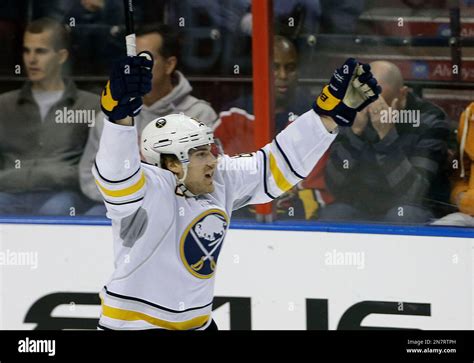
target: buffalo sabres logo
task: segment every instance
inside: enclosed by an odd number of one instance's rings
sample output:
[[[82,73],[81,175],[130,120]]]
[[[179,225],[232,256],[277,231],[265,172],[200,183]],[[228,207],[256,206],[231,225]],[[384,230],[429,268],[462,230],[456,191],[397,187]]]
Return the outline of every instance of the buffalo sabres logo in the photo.
[[[193,220],[184,232],[180,242],[180,252],[182,260],[185,266],[190,273],[199,278],[205,279],[213,277],[216,266],[218,256],[229,224],[227,215],[222,211],[217,209],[213,209],[203,213]]]
[[[167,119],[161,118],[156,121],[155,125],[157,128],[161,128],[166,125],[167,121],[165,120]]]

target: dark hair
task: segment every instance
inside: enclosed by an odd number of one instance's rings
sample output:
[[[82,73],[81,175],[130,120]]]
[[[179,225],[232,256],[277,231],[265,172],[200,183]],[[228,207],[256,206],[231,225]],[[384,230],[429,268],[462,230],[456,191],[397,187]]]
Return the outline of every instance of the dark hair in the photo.
[[[70,39],[68,30],[64,25],[55,20],[48,18],[40,18],[33,21],[26,26],[25,32],[36,34],[48,31],[52,31],[52,45],[54,50],[67,49],[69,48],[69,43]]]
[[[174,162],[179,162],[179,159],[173,154],[162,154],[161,157],[160,161],[160,165],[162,169],[169,170],[167,167],[166,163],[167,161]]]
[[[179,59],[179,38],[177,33],[168,25],[160,23],[152,23],[150,24],[145,24],[139,27],[135,33],[137,37],[140,36],[154,33],[158,33],[162,38],[162,45],[158,52],[162,57],[168,58],[174,56]]]

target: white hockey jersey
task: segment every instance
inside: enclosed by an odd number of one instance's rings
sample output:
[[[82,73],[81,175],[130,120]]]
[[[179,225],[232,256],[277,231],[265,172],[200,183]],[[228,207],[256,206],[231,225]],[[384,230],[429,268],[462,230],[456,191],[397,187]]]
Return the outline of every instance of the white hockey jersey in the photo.
[[[217,262],[230,221],[232,211],[249,204],[266,203],[279,196],[307,176],[336,137],[328,132],[315,112],[311,110],[301,116],[275,137],[273,141],[254,153],[231,157],[225,155],[220,157],[214,175],[215,192],[196,197],[185,197],[176,192],[176,177],[169,171],[140,162],[136,128],[132,126],[122,126],[106,121],[92,172],[106,204],[108,217],[112,220],[115,270],[101,292],[102,309],[99,325],[101,329],[175,329],[179,330],[204,329],[210,324]]]

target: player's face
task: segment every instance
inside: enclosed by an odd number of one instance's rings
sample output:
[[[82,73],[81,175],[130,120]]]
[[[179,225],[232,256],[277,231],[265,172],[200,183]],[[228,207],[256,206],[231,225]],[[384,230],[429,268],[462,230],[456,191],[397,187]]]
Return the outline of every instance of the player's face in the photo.
[[[295,88],[298,75],[297,72],[297,54],[293,47],[284,42],[277,42],[274,47],[274,57],[273,64],[274,70],[275,94],[277,102],[284,101]]]
[[[211,150],[211,145],[205,145],[197,148],[190,152],[190,161],[185,182],[186,185],[189,190],[196,195],[211,193],[214,191],[213,179],[217,163],[217,158]]]
[[[52,40],[53,35],[51,31],[45,31],[41,33],[33,33],[25,32],[23,43],[23,59],[29,79],[33,82],[40,82],[51,79],[60,75],[62,65],[67,58],[67,50],[64,49],[58,50],[53,49]]]

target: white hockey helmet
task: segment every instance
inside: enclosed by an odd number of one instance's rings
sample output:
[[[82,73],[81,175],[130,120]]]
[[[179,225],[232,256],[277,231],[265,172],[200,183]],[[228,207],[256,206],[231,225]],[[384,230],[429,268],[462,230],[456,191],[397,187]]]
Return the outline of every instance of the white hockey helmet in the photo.
[[[206,125],[194,119],[183,114],[171,114],[166,116],[157,118],[150,122],[144,129],[141,135],[141,150],[146,162],[161,167],[161,154],[172,154],[176,156],[181,163],[186,164],[189,162],[189,150],[193,148],[214,143],[214,138],[213,131]]]

